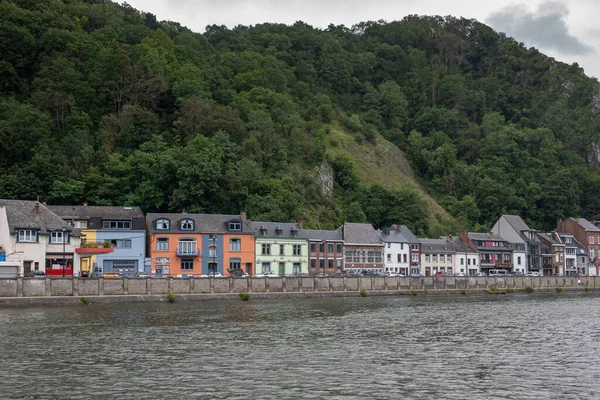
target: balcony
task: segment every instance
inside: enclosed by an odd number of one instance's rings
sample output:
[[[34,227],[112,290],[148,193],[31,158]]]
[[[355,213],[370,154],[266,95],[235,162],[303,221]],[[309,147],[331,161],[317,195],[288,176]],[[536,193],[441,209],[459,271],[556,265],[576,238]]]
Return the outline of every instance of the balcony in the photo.
[[[192,257],[199,256],[200,254],[200,252],[196,249],[180,249],[178,248],[176,252],[176,256],[181,257]]]

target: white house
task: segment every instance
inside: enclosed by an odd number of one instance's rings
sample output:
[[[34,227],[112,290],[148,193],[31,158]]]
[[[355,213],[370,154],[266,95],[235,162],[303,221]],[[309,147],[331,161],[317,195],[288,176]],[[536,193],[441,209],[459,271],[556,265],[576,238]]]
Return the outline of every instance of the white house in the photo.
[[[455,260],[455,266],[454,271],[458,274],[463,274],[471,276],[475,276],[481,272],[478,251],[472,248],[459,237],[447,236],[449,237],[440,237],[454,243],[456,251]]]
[[[20,255],[20,264],[17,269],[17,276],[22,276],[32,270],[45,271],[47,275],[59,276],[78,275],[80,270],[80,258],[76,251],[80,246],[80,234],[62,219],[52,212],[44,205],[36,201],[12,200],[0,200],[0,248],[4,253],[6,259],[15,260],[14,255]],[[4,271],[10,273],[14,272],[14,266],[13,269]]]
[[[408,276],[410,272],[411,264],[411,244],[401,231],[393,229],[385,228],[378,232],[381,239],[384,245],[384,271],[399,273]]]

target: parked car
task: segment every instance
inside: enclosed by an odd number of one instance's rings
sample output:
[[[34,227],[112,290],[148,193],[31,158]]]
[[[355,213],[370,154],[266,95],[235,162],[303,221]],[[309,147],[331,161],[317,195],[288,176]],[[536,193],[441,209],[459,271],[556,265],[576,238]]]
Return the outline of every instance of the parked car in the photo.
[[[219,272],[210,272],[212,273],[200,275],[201,278],[210,277],[218,278],[222,278],[224,276]]]
[[[467,275],[466,274],[462,272],[458,272],[460,273],[456,273],[455,276],[459,277],[463,277]]]
[[[308,275],[307,273],[303,272],[297,272],[292,274],[293,277],[307,277]]]
[[[360,276],[362,276],[369,277],[369,276],[373,277],[377,277],[384,276],[379,273],[380,272],[364,270],[362,272],[361,270]]]
[[[139,272],[136,274],[136,278],[151,278],[151,274],[147,272]]]
[[[357,277],[361,275],[354,272],[346,271],[342,273],[341,276],[346,277]]]
[[[484,272],[479,272],[474,276],[486,276],[488,275]]]
[[[106,279],[111,279],[120,278],[121,276],[119,273],[115,272],[107,272],[103,274],[103,278]]]
[[[29,271],[24,275],[25,277],[34,278],[45,278],[46,276],[45,272],[43,271]]]
[[[450,276],[450,275],[445,272],[438,272],[433,275],[437,277]]]
[[[317,277],[329,277],[329,274],[325,273],[320,273],[315,276]]]
[[[387,272],[383,275],[390,277],[403,277],[404,275],[400,273],[391,271]]]
[[[260,274],[255,275],[255,277],[259,277],[260,278],[264,277],[269,278],[275,278],[280,276],[274,271],[267,271]]]
[[[525,275],[530,276],[540,276],[542,275],[538,272],[536,271],[533,271],[529,272]]]

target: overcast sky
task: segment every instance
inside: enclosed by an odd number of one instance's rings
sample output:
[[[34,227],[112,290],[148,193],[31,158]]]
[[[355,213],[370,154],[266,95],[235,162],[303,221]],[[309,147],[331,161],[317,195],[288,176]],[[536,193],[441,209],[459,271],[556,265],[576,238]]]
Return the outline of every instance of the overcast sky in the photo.
[[[349,27],[358,22],[372,20],[398,20],[409,14],[453,16],[477,19],[529,46],[534,46],[544,53],[561,61],[569,63],[577,62],[589,76],[600,77],[600,28],[596,21],[600,19],[600,0],[566,0],[562,1],[534,0],[515,1],[505,0],[486,1],[476,0],[312,0],[128,0],[129,4],[138,9],[155,14],[159,20],[169,20],[176,21],[197,32],[204,32],[207,25],[225,25],[231,28],[238,24],[251,25],[266,22],[274,22],[290,24],[300,20],[317,27],[324,28],[331,24],[343,24]]]

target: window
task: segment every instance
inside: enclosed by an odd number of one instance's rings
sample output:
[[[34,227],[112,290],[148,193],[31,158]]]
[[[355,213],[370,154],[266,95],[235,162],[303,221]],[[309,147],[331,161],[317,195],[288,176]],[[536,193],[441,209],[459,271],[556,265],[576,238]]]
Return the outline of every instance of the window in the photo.
[[[337,244],[336,247],[336,252],[338,253],[342,253],[342,244]]]
[[[169,228],[170,223],[169,220],[165,219],[158,219],[156,222],[156,229],[159,230],[168,230]]]
[[[413,244],[412,246],[411,244],[411,249],[417,251],[418,251],[419,247],[418,249],[418,244]]]
[[[157,245],[156,250],[159,251],[168,251],[169,249],[169,239],[167,238],[158,238],[157,241]]]
[[[271,267],[269,262],[264,262],[266,263],[262,263],[262,271],[263,273],[272,271],[271,270]]]
[[[319,268],[323,270],[325,267],[325,261],[324,259],[320,259],[319,262]]]
[[[418,262],[419,260],[419,255],[418,253],[415,253],[411,254],[411,261],[414,262]]]
[[[37,231],[33,230],[19,230],[18,233],[18,241],[21,242],[37,242],[38,238],[37,235]]]
[[[521,258],[519,255],[517,258],[517,265],[519,265],[520,267],[521,263]]]
[[[261,226],[260,231],[261,236],[267,236],[267,229],[263,227],[262,228]]]
[[[181,262],[181,270],[193,270],[194,259],[182,259]]]
[[[297,237],[298,235],[298,230],[296,228],[292,228],[291,231],[292,237]]]
[[[74,228],[85,229],[88,227],[88,222],[86,221],[75,221],[71,224]]]
[[[594,244],[594,236],[589,236],[589,244]]]
[[[333,259],[329,259],[328,262],[328,267],[329,269],[333,269]]]
[[[283,229],[278,226],[279,227],[276,227],[275,231],[277,236],[283,236]]]
[[[403,254],[403,263],[407,263],[407,254]]]
[[[285,247],[282,243],[279,247],[279,253],[280,255],[284,255],[285,253]]]
[[[462,257],[460,260],[460,264],[461,266],[464,265],[464,260]]]
[[[301,271],[301,264],[299,263],[293,263],[293,273],[296,274],[300,273]]]
[[[269,244],[262,244],[261,247],[261,254],[264,255],[270,255],[271,253],[271,245]]]
[[[186,220],[182,220],[180,224],[181,228],[181,230],[188,231],[190,231],[194,229],[194,224],[193,220],[189,219],[184,219]]]
[[[209,256],[210,258],[214,258],[217,257],[217,252],[215,247],[210,247],[209,250]]]
[[[293,245],[293,255],[296,256],[300,256],[301,254],[301,245]]]
[[[387,248],[391,248],[391,243],[387,243]]]
[[[51,234],[50,239],[50,243],[69,243],[69,235],[67,232],[57,231],[52,231]]]
[[[448,255],[447,258],[447,263],[452,263],[452,255]]]
[[[229,222],[229,230],[232,231],[240,231],[242,230],[242,226],[240,221],[233,221]]]
[[[581,263],[585,263],[585,257],[581,257]]]
[[[230,260],[230,269],[240,269],[241,267],[241,259],[237,258],[233,258],[231,259]]]
[[[445,257],[444,255],[440,255],[440,263],[445,263]]]
[[[311,243],[310,248],[311,248],[311,252],[314,253],[316,252],[316,243]]]
[[[401,250],[403,250],[404,243],[401,243]]]
[[[196,255],[196,240],[194,239],[180,239],[178,245],[178,254],[185,255]]]
[[[591,260],[595,259],[595,249],[591,248],[589,251],[589,255],[590,259],[593,259]]]
[[[230,239],[230,251],[233,252],[240,252],[241,250],[241,239],[237,238],[234,238]]]
[[[397,254],[397,262],[400,263],[401,261],[401,254]]]
[[[131,221],[103,221],[103,228],[106,229],[131,229]]]
[[[433,263],[437,263],[438,262],[438,258],[437,255],[432,255],[432,261]]]
[[[391,262],[391,257],[392,255],[391,254],[387,254],[387,261],[390,262]]]
[[[430,256],[429,255],[425,255],[425,262],[430,262]]]
[[[471,265],[471,260],[469,257],[467,260],[467,264],[470,265]]]
[[[113,240],[110,240],[111,245],[115,248],[131,248],[132,244],[132,241],[129,239],[117,239]]]
[[[324,253],[324,243],[320,243],[319,246],[319,251],[320,253]]]
[[[316,269],[316,260],[315,258],[311,258],[310,263],[310,267],[314,269],[315,267]]]
[[[328,246],[328,253],[333,253],[334,245],[331,243],[329,243]]]

